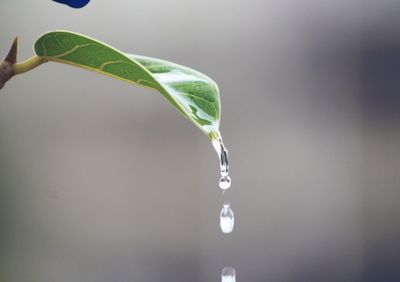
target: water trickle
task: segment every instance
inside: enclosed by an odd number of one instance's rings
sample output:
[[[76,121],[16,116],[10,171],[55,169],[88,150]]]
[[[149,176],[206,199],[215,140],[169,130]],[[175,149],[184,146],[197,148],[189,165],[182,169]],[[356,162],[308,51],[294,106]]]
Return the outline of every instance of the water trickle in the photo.
[[[220,225],[222,232],[227,234],[232,232],[234,227],[234,214],[231,208],[229,203],[224,203],[223,207],[220,214]]]
[[[221,282],[236,282],[236,272],[234,268],[230,267],[224,267],[221,274]]]
[[[231,187],[231,179],[229,176],[229,174],[228,149],[225,147],[221,138],[211,140],[212,144],[218,155],[220,162],[220,173],[221,177],[219,181],[219,186],[223,191],[222,195],[224,196],[225,191]],[[222,209],[220,213],[220,227],[223,233],[228,234],[232,232],[234,227],[234,215],[233,211],[230,206],[229,202],[225,201]],[[235,269],[231,267],[226,267],[222,269],[221,278],[221,282],[236,282],[236,276]]]
[[[223,145],[221,142],[221,147],[220,164],[220,172],[222,176],[227,176],[229,173],[228,153],[227,149]]]
[[[227,176],[222,176],[219,181],[219,186],[222,190],[226,190],[230,188],[231,186],[231,179],[228,174]]]

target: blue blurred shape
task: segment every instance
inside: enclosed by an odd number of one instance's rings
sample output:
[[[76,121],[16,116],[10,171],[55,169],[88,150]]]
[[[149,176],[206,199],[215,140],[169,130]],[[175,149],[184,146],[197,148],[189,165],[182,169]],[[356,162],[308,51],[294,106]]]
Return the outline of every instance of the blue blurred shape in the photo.
[[[59,3],[65,4],[73,8],[81,8],[87,5],[90,1],[91,0],[52,0]]]

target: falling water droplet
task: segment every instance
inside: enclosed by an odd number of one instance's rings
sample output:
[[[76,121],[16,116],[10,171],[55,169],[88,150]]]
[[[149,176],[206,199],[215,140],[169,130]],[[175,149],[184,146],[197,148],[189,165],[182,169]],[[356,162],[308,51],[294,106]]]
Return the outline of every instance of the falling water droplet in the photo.
[[[231,186],[231,179],[228,175],[226,176],[222,176],[219,181],[219,186],[222,190],[226,190],[230,188]]]
[[[230,267],[224,267],[221,274],[221,282],[236,282],[236,272],[234,268]]]
[[[227,234],[232,232],[234,227],[234,214],[231,208],[229,203],[224,203],[223,207],[220,214],[220,225],[222,232]]]

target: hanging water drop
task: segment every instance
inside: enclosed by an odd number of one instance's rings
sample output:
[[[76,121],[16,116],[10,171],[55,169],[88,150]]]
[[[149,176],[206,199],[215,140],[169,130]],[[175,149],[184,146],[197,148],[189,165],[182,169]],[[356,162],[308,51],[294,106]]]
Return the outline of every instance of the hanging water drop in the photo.
[[[231,179],[228,175],[226,176],[222,176],[219,181],[219,186],[222,190],[226,190],[230,188],[231,186]]]
[[[232,232],[234,227],[234,214],[231,208],[229,203],[224,203],[223,207],[220,214],[220,225],[222,232],[227,234]]]
[[[236,282],[236,272],[234,268],[230,267],[224,267],[221,274],[221,282]]]

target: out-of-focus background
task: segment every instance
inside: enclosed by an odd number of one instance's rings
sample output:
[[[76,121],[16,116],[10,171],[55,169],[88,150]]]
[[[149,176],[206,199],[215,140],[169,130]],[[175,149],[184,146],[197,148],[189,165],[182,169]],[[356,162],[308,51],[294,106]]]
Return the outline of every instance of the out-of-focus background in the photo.
[[[33,41],[44,32],[57,29],[76,31],[99,39],[127,52],[167,59],[203,71],[220,85],[223,112],[221,130],[230,152],[232,187],[225,195],[235,212],[236,226],[233,234],[223,235],[218,227],[222,198],[218,187],[218,160],[207,137],[185,119],[158,93],[70,66],[50,63],[11,80],[0,93],[0,280],[7,282],[62,282],[67,281],[126,282],[219,281],[223,266],[236,267],[238,282],[399,282],[400,194],[400,3],[396,1],[341,0],[337,1],[279,1],[249,0],[245,1],[121,0],[93,0],[84,9],[75,10],[48,0],[2,0],[0,6],[0,52],[4,57],[15,35],[20,38],[20,59],[31,57]]]

